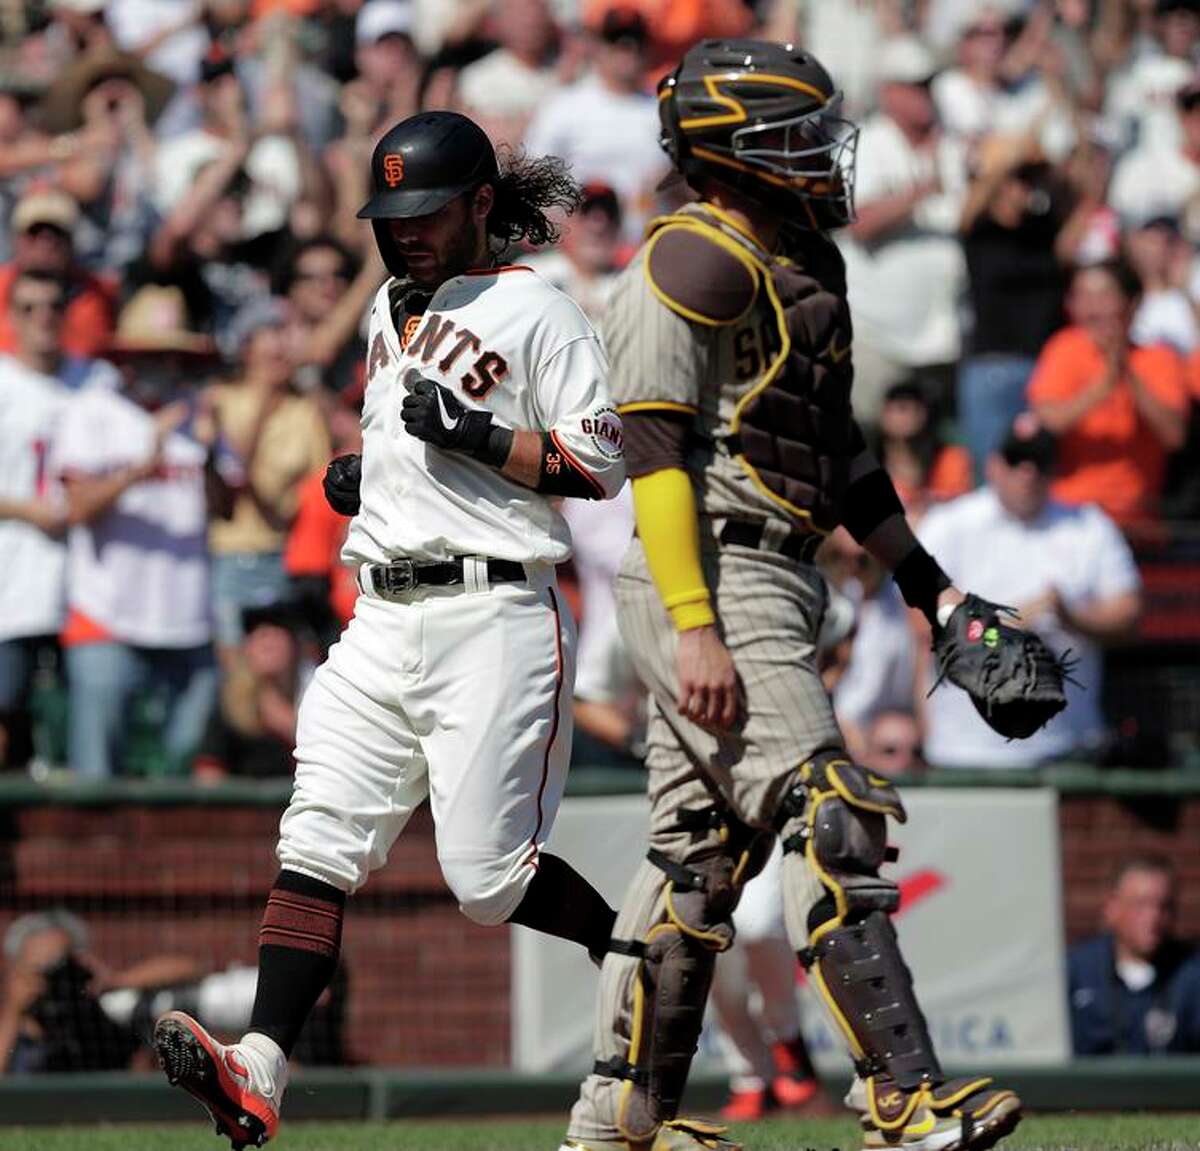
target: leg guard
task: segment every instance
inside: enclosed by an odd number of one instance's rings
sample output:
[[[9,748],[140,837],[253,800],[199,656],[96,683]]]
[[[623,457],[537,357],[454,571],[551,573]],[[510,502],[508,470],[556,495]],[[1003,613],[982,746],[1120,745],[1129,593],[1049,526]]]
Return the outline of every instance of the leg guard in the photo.
[[[679,827],[703,837],[695,851],[689,851],[683,864],[652,848],[647,860],[661,875],[661,882],[641,887],[641,900],[654,899],[651,925],[641,940],[612,940],[611,950],[640,959],[632,987],[632,1003],[627,1056],[596,1061],[595,1075],[621,1080],[615,1126],[632,1143],[652,1140],[661,1126],[675,1117],[698,1041],[717,954],[730,946],[734,935],[731,919],[742,884],[765,864],[772,836],[755,832],[715,809],[680,813]]]
[[[901,956],[888,914],[898,907],[899,891],[893,882],[878,876],[879,867],[889,858],[886,842],[886,815],[903,822],[905,814],[898,795],[889,782],[874,776],[834,753],[822,753],[801,768],[798,781],[785,798],[780,820],[785,852],[801,852],[822,885],[823,895],[808,913],[809,944],[800,958],[810,970],[818,990],[847,1039],[863,1078],[887,1071],[906,1090],[942,1078],[924,1017],[916,1001],[911,976]]]

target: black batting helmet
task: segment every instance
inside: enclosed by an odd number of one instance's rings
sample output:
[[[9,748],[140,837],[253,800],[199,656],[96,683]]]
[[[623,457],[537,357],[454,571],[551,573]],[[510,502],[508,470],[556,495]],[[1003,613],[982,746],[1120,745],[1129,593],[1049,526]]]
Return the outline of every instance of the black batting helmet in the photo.
[[[390,129],[377,143],[372,158],[372,196],[358,212],[358,217],[371,220],[384,262],[395,275],[405,275],[403,263],[395,249],[386,225],[387,219],[417,217],[435,212],[454,198],[498,176],[496,153],[486,133],[470,118],[451,111],[427,111],[411,116]]]
[[[788,44],[749,39],[704,40],[690,48],[674,72],[659,84],[660,141],[676,168],[688,179],[704,173],[786,213],[801,225],[822,231],[853,221],[854,164],[859,129],[840,115],[842,95],[823,66],[811,54]]]

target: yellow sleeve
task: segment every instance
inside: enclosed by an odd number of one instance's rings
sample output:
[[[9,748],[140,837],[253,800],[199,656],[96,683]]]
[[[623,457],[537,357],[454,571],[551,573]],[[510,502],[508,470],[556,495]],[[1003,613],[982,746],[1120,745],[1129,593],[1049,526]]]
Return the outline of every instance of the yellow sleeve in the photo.
[[[632,480],[637,528],[655,585],[678,631],[683,631],[714,624],[715,617],[700,561],[699,526],[691,481],[684,469],[666,468]]]

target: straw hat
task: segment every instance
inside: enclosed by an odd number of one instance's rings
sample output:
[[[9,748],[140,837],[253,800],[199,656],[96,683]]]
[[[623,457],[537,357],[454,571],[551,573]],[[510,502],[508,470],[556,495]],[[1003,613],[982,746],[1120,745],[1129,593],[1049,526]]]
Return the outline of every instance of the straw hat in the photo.
[[[95,86],[106,79],[119,78],[126,79],[142,93],[147,123],[154,123],[175,91],[175,83],[167,77],[146,67],[136,56],[109,48],[103,48],[83,55],[70,63],[55,80],[41,103],[40,119],[44,129],[55,134],[77,130],[83,125],[82,106],[85,95]]]
[[[77,202],[65,191],[56,188],[34,186],[27,190],[17,203],[10,218],[10,228],[14,234],[22,234],[38,224],[51,224],[69,235],[73,233],[80,216],[80,211]]]
[[[115,333],[108,346],[107,354],[117,357],[162,354],[177,354],[201,357],[216,357],[216,345],[211,337],[191,330],[185,298],[181,289],[173,286],[146,285],[135,293],[121,311]]]

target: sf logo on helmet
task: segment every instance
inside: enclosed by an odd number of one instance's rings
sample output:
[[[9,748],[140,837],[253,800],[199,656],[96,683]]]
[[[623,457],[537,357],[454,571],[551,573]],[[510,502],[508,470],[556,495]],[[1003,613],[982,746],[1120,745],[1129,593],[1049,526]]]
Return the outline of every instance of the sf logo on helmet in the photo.
[[[383,173],[385,181],[389,188],[393,188],[402,182],[404,175],[404,159],[401,153],[387,153],[383,158]]]

